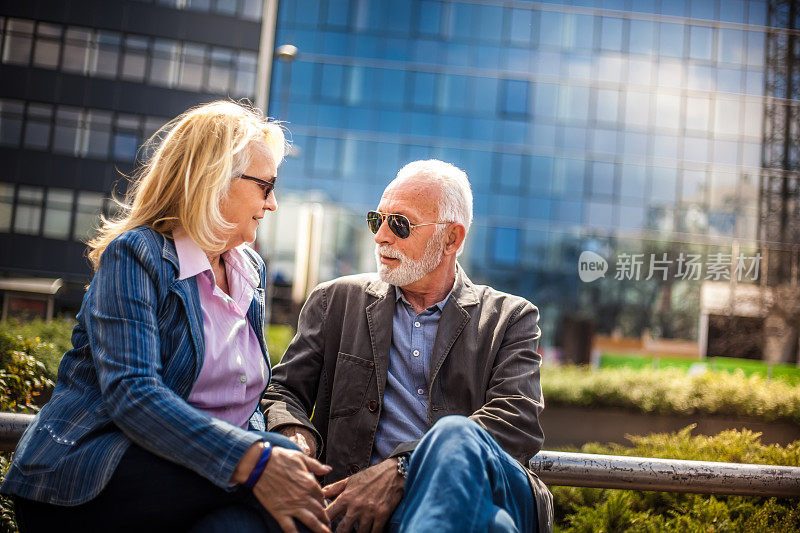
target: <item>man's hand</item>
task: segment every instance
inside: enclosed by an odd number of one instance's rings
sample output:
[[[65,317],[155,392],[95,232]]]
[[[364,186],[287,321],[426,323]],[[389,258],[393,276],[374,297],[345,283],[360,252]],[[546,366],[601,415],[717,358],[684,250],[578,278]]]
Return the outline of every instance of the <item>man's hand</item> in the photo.
[[[305,427],[296,425],[282,428],[279,432],[290,439],[293,442],[298,445],[303,453],[310,457],[315,458],[317,449],[316,440],[312,432]]]
[[[277,447],[273,447],[265,470],[253,488],[253,493],[286,533],[298,533],[293,519],[300,521],[316,533],[330,533],[330,522],[326,515],[323,505],[323,492],[314,475],[324,475],[330,472],[330,467],[304,455],[298,451]]]
[[[337,498],[326,509],[327,517],[332,521],[343,514],[344,516],[336,529],[336,533],[349,533],[357,523],[359,532],[381,533],[401,499],[403,494],[404,478],[397,473],[397,458],[389,458],[359,473],[322,488],[325,498]]]

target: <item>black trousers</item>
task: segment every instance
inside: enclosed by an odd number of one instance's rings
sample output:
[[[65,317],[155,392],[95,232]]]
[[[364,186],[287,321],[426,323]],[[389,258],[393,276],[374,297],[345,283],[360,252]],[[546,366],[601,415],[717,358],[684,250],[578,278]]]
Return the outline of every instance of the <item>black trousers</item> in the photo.
[[[253,531],[281,532],[280,528],[247,488],[241,487],[231,492],[225,491],[191,470],[156,456],[133,443],[123,457],[109,483],[96,498],[78,506],[60,506],[14,497],[18,527],[21,533],[65,531],[99,532],[119,532],[136,531],[146,533],[190,531],[206,533],[228,531],[246,532]]]

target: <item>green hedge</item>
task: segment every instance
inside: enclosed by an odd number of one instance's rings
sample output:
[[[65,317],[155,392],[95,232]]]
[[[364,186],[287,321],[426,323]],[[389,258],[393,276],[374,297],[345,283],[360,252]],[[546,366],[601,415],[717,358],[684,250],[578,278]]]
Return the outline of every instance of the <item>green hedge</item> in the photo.
[[[744,531],[785,533],[791,531],[800,531],[800,508],[794,499],[765,498],[583,488],[579,487],[551,487],[555,505],[556,530],[572,533],[607,532],[740,532]],[[629,438],[632,446],[591,444],[584,445],[579,452],[675,459],[800,466],[800,440],[785,447],[761,444],[760,434],[749,431],[726,431],[712,437],[690,435],[694,426],[690,426],[679,432]]]
[[[57,318],[48,322],[40,319],[25,322],[11,321],[0,322],[0,334],[4,333],[11,336],[34,340],[40,344],[34,356],[45,365],[48,377],[55,380],[61,358],[66,351],[72,348],[71,341],[71,334],[76,321],[68,318]]]
[[[587,367],[565,366],[543,366],[541,378],[545,400],[551,405],[568,405],[594,407],[617,407],[633,409],[645,413],[678,414],[693,414],[698,413],[748,416],[767,421],[784,420],[800,424],[800,387],[794,387],[781,380],[769,380],[757,375],[745,376],[742,372],[726,373],[707,372],[699,375],[687,375],[682,370],[668,369],[603,369],[595,370]]]

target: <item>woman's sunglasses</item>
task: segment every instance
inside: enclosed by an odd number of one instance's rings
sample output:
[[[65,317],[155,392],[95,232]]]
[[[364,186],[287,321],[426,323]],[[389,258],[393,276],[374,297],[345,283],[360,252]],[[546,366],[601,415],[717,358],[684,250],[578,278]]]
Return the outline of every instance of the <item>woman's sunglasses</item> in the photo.
[[[240,177],[241,179],[253,181],[260,185],[264,193],[264,200],[266,201],[270,194],[274,189],[275,185],[275,181],[268,181],[258,178],[242,174]]]
[[[445,224],[450,222],[436,222],[415,224],[411,224],[408,218],[401,214],[392,214],[382,213],[378,211],[369,211],[366,216],[366,220],[369,227],[373,234],[377,234],[385,218],[388,222],[389,227],[393,234],[402,239],[408,238],[413,228],[421,226]]]

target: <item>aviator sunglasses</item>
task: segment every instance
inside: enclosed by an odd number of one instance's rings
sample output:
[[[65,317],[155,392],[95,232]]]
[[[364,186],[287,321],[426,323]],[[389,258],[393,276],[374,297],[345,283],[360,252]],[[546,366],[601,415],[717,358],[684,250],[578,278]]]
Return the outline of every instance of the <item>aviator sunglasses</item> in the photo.
[[[264,197],[265,201],[266,201],[270,194],[274,189],[275,185],[275,181],[268,181],[258,178],[242,174],[240,177],[241,179],[253,181],[260,185],[264,193]]]
[[[369,211],[366,216],[366,220],[369,227],[373,234],[377,234],[382,224],[384,219],[387,219],[389,227],[393,234],[402,239],[408,238],[413,228],[421,226],[444,224],[450,223],[447,221],[415,224],[411,224],[408,218],[401,214],[394,214],[382,213],[378,211]]]

